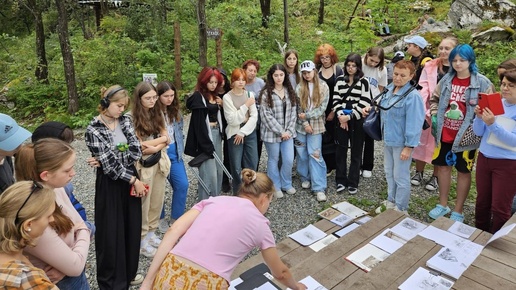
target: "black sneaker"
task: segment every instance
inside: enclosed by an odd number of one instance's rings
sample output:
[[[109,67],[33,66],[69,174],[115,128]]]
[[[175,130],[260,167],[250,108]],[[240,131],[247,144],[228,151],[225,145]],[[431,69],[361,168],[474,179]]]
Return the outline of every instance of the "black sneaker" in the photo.
[[[423,180],[423,173],[421,172],[417,172],[416,170],[416,172],[412,177],[410,183],[411,181],[411,184],[416,186],[420,185]]]
[[[337,184],[336,190],[337,192],[341,192],[341,191],[345,190],[346,187],[342,184]]]
[[[438,181],[436,176],[432,176],[428,182],[426,183],[425,188],[426,189],[430,191],[434,191],[438,189]]]
[[[358,189],[353,187],[348,187],[348,191],[350,195],[355,195],[358,191]]]

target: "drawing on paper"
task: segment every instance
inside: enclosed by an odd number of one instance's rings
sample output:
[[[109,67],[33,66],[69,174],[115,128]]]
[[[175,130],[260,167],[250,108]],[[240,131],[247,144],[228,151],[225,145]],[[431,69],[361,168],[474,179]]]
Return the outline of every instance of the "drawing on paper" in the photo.
[[[444,260],[452,262],[458,262],[458,260],[457,258],[449,248],[446,248],[445,250],[441,252],[438,257]]]

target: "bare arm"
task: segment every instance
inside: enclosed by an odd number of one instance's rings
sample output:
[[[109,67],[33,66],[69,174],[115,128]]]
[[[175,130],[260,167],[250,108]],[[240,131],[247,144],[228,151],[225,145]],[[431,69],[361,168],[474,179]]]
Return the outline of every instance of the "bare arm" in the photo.
[[[155,277],[158,272],[161,265],[168,254],[173,248],[177,242],[185,233],[193,223],[200,213],[200,211],[194,209],[190,209],[177,220],[175,221],[166,233],[155,255],[149,268],[148,272],[142,285],[140,289],[152,289],[153,284]]]
[[[307,288],[304,284],[296,282],[287,266],[282,262],[279,256],[275,247],[272,247],[264,250],[261,250],[262,256],[265,262],[270,269],[275,279],[276,279],[286,286],[294,290],[303,290]]]

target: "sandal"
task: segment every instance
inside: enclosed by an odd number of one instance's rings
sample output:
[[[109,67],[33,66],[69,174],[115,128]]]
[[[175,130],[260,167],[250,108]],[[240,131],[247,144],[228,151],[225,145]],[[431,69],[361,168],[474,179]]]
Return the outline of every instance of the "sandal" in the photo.
[[[463,223],[464,219],[464,215],[454,211],[451,214],[450,219],[456,221]]]
[[[451,211],[449,207],[447,206],[445,207],[439,204],[437,204],[435,208],[430,211],[428,215],[433,219],[437,219],[447,214]]]

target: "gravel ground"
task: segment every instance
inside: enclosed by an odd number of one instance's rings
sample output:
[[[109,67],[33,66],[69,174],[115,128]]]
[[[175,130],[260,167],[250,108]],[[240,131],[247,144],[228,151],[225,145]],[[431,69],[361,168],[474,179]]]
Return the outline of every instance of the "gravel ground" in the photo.
[[[364,178],[360,181],[358,194],[352,197],[346,192],[336,193],[335,176],[334,172],[328,177],[327,202],[319,203],[308,189],[301,189],[301,181],[293,170],[293,184],[297,191],[294,195],[285,194],[285,198],[274,201],[271,205],[266,216],[271,221],[271,227],[277,241],[281,241],[288,235],[317,220],[317,213],[335,203],[347,200],[374,215],[374,210],[386,197],[386,183],[383,172],[383,145],[380,141],[375,143],[375,167],[371,178]],[[87,165],[86,160],[90,155],[84,141],[84,130],[76,130],[76,141],[72,144],[77,150],[77,161],[75,167],[77,174],[73,180],[76,196],[86,209],[89,220],[93,220],[94,212],[95,178],[94,171]],[[437,193],[426,191],[422,186],[414,187],[413,185],[409,213],[413,217],[429,224],[432,220],[427,217],[427,213],[437,201]],[[94,241],[92,241],[90,248],[86,270],[89,276],[89,281],[92,289],[98,289],[96,278],[96,267],[94,247]],[[187,202],[187,208],[191,207],[196,201],[197,179],[187,170],[190,185]],[[466,201],[465,209],[466,222],[471,224],[474,220],[474,199]],[[152,260],[140,255],[139,268],[138,273],[145,274]],[[266,153],[264,147],[260,162],[259,171],[266,172]],[[172,193],[169,185],[167,185],[165,205],[168,213]],[[431,177],[431,173],[428,169],[425,173],[425,179]],[[185,133],[189,119],[187,115],[185,119]],[[190,161],[188,155],[185,160]],[[138,289],[136,286],[130,289]],[[433,198],[434,202],[428,201]]]

